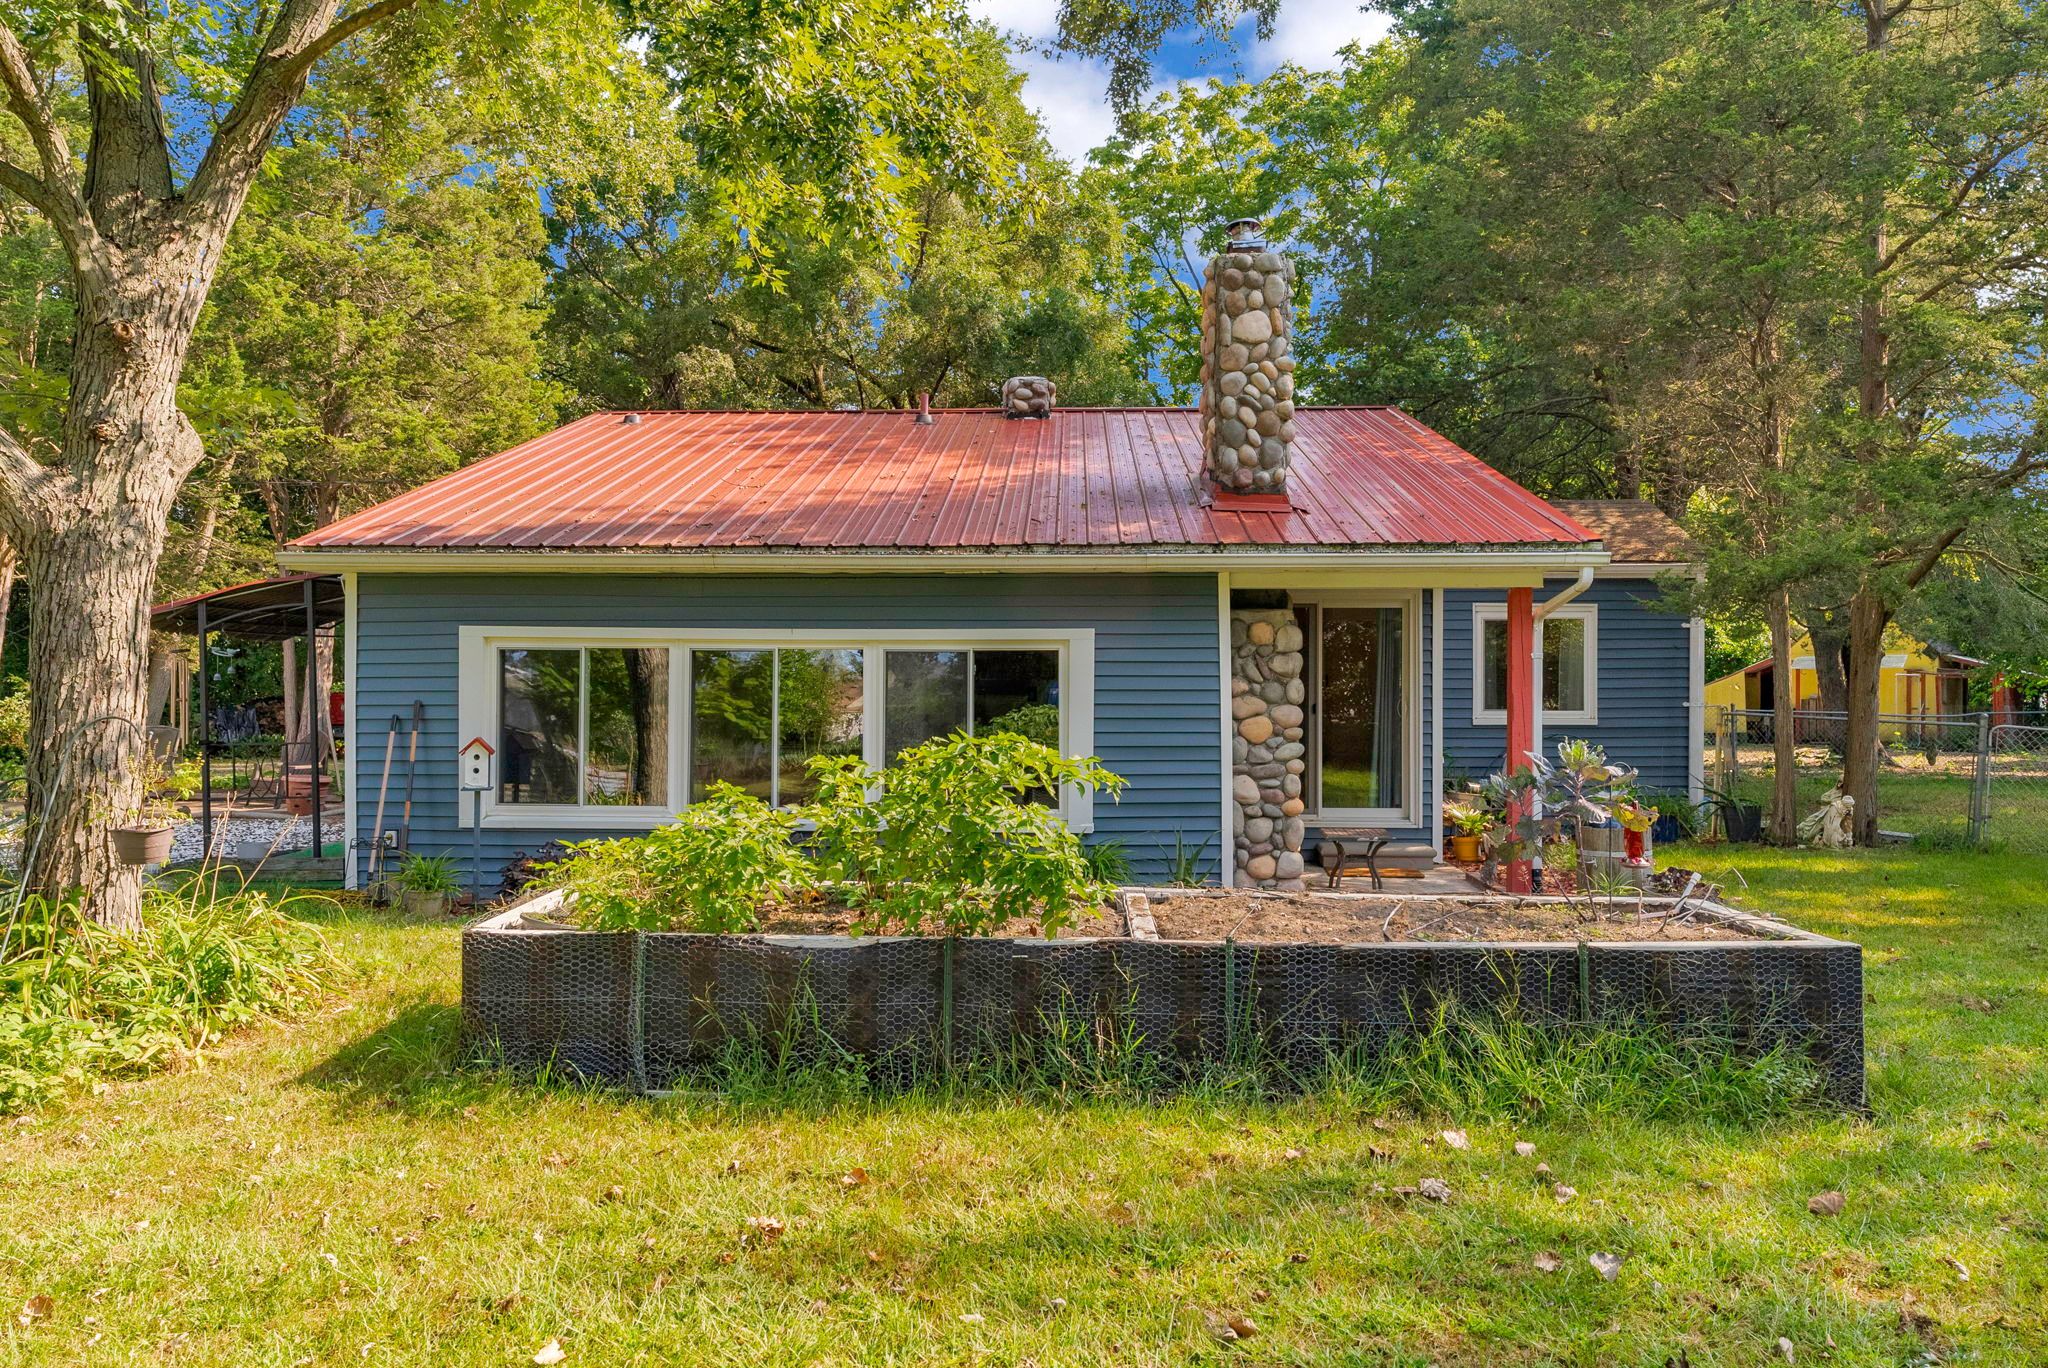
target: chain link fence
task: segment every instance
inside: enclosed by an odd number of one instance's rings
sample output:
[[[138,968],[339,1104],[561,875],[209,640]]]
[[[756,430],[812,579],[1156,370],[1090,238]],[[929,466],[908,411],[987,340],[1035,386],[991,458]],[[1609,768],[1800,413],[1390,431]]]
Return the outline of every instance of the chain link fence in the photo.
[[[1886,837],[1976,845],[1991,843],[2022,852],[2048,855],[2048,718],[2027,718],[2038,725],[1994,724],[1990,714],[1884,715],[1879,716],[1878,825]],[[1772,711],[1708,708],[1705,771],[1718,794],[1768,811],[1776,768],[1776,721]],[[1797,808],[1801,819],[1823,808],[1828,791],[1841,781],[1847,729],[1846,714],[1801,709],[1793,718]]]

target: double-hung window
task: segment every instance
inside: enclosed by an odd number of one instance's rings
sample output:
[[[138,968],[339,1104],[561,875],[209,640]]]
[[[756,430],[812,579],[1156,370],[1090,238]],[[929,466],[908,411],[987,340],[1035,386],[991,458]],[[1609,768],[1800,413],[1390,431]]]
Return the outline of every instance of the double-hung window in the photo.
[[[1597,724],[1597,665],[1598,607],[1592,604],[1567,604],[1535,623],[1542,651],[1542,710],[1545,724]],[[1474,725],[1505,725],[1509,675],[1506,611],[1504,604],[1478,604],[1474,606]]]
[[[1061,629],[1037,635],[930,631],[848,638],[773,629],[642,633],[620,629],[465,628],[461,630],[462,734],[486,736],[497,749],[497,780],[486,801],[486,825],[601,828],[650,826],[725,781],[779,806],[796,806],[815,796],[814,756],[848,756],[880,768],[910,746],[955,733],[1012,732],[1076,755],[1092,753],[1093,632]],[[1086,830],[1093,811],[1087,794],[1060,795],[1066,820]]]

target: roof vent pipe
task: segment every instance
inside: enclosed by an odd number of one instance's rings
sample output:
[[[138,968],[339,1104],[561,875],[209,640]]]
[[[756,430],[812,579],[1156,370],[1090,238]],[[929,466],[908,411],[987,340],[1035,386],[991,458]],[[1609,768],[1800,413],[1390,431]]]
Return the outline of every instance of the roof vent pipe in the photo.
[[[1215,487],[1226,494],[1285,495],[1295,436],[1291,339],[1293,268],[1286,258],[1264,246],[1257,220],[1240,219],[1226,226],[1227,248],[1207,265],[1202,290],[1200,414],[1207,467]]]
[[[919,402],[918,412],[913,422],[919,425],[932,425],[935,421],[930,408],[930,391],[921,391],[918,396]]]
[[[642,415],[636,412],[629,412],[622,415],[620,421],[622,425],[637,425],[641,423],[642,419]]]
[[[1001,393],[1002,406],[1006,417],[1014,419],[1045,419],[1050,417],[1056,400],[1056,386],[1047,378],[1040,376],[1018,376],[1004,381]]]

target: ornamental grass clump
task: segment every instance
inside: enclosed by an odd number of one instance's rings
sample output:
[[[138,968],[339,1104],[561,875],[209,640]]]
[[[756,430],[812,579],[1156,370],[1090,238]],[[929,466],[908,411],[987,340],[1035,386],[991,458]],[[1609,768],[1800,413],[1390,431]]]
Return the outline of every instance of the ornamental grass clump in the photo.
[[[797,810],[775,808],[733,784],[715,782],[704,799],[685,808],[673,822],[640,837],[571,845],[571,858],[550,867],[549,881],[570,891],[574,921],[587,929],[741,933],[756,929],[764,906],[810,891],[815,883],[814,865],[794,841],[801,818]]]
[[[1116,794],[1125,782],[1092,758],[1067,758],[1051,747],[1005,731],[979,735],[957,734],[907,749],[883,772],[846,757],[819,757],[810,763],[820,789],[807,813],[815,825],[815,843],[822,877],[841,888],[867,928],[952,936],[996,934],[1014,920],[1034,917],[1047,936],[1102,905],[1113,891],[1089,861],[1079,836],[1063,821],[1051,800],[1066,787]]]
[[[336,966],[317,930],[291,914],[296,905],[324,899],[278,898],[255,888],[223,893],[212,880],[196,879],[182,886],[146,888],[140,929],[126,933],[85,918],[75,901],[25,895],[10,914],[0,915],[0,1113],[42,1106],[99,1079],[133,1076],[178,1062],[245,1024],[294,1014],[312,1004],[335,976]]]

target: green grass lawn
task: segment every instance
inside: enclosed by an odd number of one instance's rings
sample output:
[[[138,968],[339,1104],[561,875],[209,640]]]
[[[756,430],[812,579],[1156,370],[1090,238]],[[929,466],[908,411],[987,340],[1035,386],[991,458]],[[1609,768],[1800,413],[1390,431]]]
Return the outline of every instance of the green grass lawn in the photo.
[[[1884,830],[1939,837],[1959,843],[1967,833],[1973,781],[1971,775],[1900,768],[1880,770],[1878,781],[1879,824]],[[2048,777],[1995,776],[1988,787],[1986,838],[1994,848],[2034,856],[2048,856]],[[1840,780],[1838,769],[1801,769],[1797,782],[1798,811],[1803,816],[1823,807],[1825,793]],[[1769,807],[1773,769],[1768,763],[1746,765],[1735,789],[1741,798]]]
[[[1892,851],[1833,854],[1693,848],[1665,852],[1680,863],[1739,869],[1753,902],[1867,946],[1872,1118],[1804,1117],[1752,1129],[1635,1122],[1625,1117],[1371,1116],[1333,1096],[1288,1102],[944,1099],[854,1102],[635,1098],[455,1074],[456,930],[356,913],[330,929],[356,980],[316,1017],[251,1032],[196,1065],[0,1128],[0,1357],[11,1363],[520,1365],[558,1338],[570,1364],[1486,1364],[1779,1364],[1781,1336],[1799,1364],[2041,1363],[2048,1344],[2048,873],[2040,859]],[[1249,1316],[1256,1337],[1224,1345],[1208,1327],[1223,1315]],[[1395,1193],[1427,1176],[1450,1183],[1444,1205]],[[1840,1216],[1810,1215],[1809,1196],[1844,1192]],[[1623,1260],[1611,1283],[1587,1262],[1595,1252]],[[1454,1125],[1471,1137],[1462,1151],[1438,1137]]]

